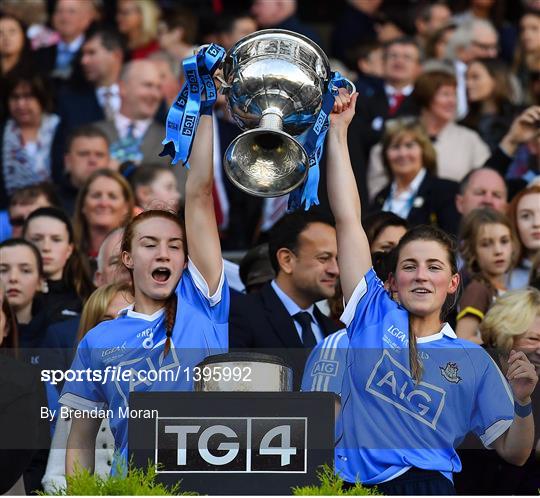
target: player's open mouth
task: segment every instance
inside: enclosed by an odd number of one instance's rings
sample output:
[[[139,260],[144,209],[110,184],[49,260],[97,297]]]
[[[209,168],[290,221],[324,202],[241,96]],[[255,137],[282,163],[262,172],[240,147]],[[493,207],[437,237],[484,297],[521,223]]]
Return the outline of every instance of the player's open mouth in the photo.
[[[164,283],[167,282],[171,275],[171,271],[167,268],[161,267],[155,269],[152,273],[152,278],[156,281],[160,283]]]
[[[427,294],[432,292],[425,288],[416,288],[412,290],[413,293],[418,294]]]

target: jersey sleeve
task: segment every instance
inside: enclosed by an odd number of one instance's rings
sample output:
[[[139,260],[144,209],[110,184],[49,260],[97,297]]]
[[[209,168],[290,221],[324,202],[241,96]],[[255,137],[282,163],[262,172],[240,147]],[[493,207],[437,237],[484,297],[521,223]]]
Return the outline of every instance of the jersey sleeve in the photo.
[[[66,380],[59,401],[60,404],[65,405],[71,408],[83,410],[104,409],[107,405],[98,380],[92,373],[95,367],[92,363],[92,349],[85,337],[80,343],[78,347],[70,370],[74,372],[73,380]]]
[[[479,281],[473,280],[465,289],[459,304],[459,311],[457,317],[457,321],[466,316],[473,316],[482,321],[491,304],[491,295],[486,285]]]
[[[471,351],[474,366],[482,365],[483,372],[477,372],[476,394],[470,428],[481,440],[484,446],[488,447],[511,426],[514,416],[514,405],[512,392],[500,369],[488,354],[480,348]]]
[[[347,352],[349,343],[346,330],[341,330],[325,338],[325,340],[318,343],[311,353],[305,367],[302,382],[302,391],[312,391],[333,392],[341,396],[342,383],[347,363]]]
[[[384,288],[383,284],[377,276],[373,268],[371,268],[357,285],[340,318],[341,322],[345,324],[350,338],[358,331],[362,330],[367,326],[372,325],[381,321],[384,315],[397,308],[398,306],[391,298],[388,293]]]
[[[201,310],[215,323],[228,323],[230,301],[228,284],[224,272],[224,266],[222,266],[220,280],[216,290],[211,296],[208,285],[204,278],[192,261],[188,257],[188,265],[182,276],[176,291],[180,301],[187,301]]]

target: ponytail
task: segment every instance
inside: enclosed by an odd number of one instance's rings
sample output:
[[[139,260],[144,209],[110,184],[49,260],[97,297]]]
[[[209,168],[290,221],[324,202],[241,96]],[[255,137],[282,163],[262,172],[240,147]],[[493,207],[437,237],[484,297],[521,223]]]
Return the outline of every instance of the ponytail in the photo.
[[[418,384],[421,380],[423,372],[423,366],[418,356],[417,339],[412,329],[410,322],[410,315],[409,318],[409,358],[410,370],[411,378]]]
[[[173,293],[168,299],[165,306],[165,316],[166,338],[164,349],[164,358],[168,355],[171,345],[171,339],[176,317],[177,307],[178,301],[176,293]]]

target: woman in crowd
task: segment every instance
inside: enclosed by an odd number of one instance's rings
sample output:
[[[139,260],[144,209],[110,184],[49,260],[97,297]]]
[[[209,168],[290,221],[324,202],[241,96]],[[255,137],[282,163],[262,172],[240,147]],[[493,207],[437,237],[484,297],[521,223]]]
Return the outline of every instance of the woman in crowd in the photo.
[[[532,264],[532,260],[540,253],[540,186],[536,185],[522,190],[513,198],[509,208],[509,216],[515,230],[519,238],[520,246],[517,264],[510,274],[508,282],[508,288],[512,290],[524,288],[528,285]]]
[[[167,208],[174,211],[178,211],[180,206],[180,194],[177,179],[171,168],[167,166],[156,164],[144,164],[133,168],[133,172],[127,176],[129,182],[135,197],[136,205],[143,209],[147,209],[151,206],[152,202],[159,201],[165,204]]]
[[[517,75],[521,83],[524,90],[528,89],[531,82],[531,73],[537,73],[538,62],[540,59],[540,11],[531,9],[525,12],[520,21],[520,46],[517,51],[514,71]],[[532,95],[525,95],[529,104],[533,104]]]
[[[129,60],[145,58],[152,53],[160,49],[157,40],[158,23],[160,14],[160,10],[155,0],[119,0],[117,7],[116,20],[119,32],[126,36],[129,53]]]
[[[76,244],[83,256],[91,261],[96,259],[100,247],[106,236],[113,230],[127,223],[133,215],[134,207],[134,198],[132,190],[126,179],[118,173],[110,170],[98,170],[91,175],[79,191],[76,202],[73,224]]]
[[[8,79],[5,86],[5,95],[7,102],[8,118],[0,128],[0,135],[2,139],[0,143],[0,209],[6,209],[8,197],[15,189],[51,179],[53,174],[52,165],[57,164],[56,156],[63,153],[60,145],[57,130],[60,119],[57,115],[52,113],[52,103],[51,94],[47,89],[42,79],[36,75],[17,74]]]
[[[388,252],[392,250],[407,231],[408,227],[407,221],[391,212],[380,212],[365,217],[362,222],[368,238],[371,254],[378,252]]]
[[[469,112],[460,123],[478,132],[480,136],[488,145],[493,152],[510,127],[518,111],[512,102],[514,93],[510,79],[508,67],[496,59],[486,58],[472,61],[467,68],[466,83]]]
[[[127,418],[122,416],[121,408],[126,408],[128,391],[192,390],[192,379],[182,375],[174,382],[169,379],[159,379],[149,385],[145,384],[146,372],[160,368],[191,369],[208,355],[225,351],[228,346],[229,291],[224,278],[223,264],[212,195],[213,177],[212,116],[201,116],[192,151],[186,189],[185,228],[176,213],[156,210],[145,211],[133,219],[126,227],[122,242],[122,261],[131,274],[134,293],[134,304],[115,320],[102,323],[87,333],[79,344],[72,369],[85,372],[87,368],[104,370],[106,365],[114,366],[129,359],[134,378],[132,382],[93,383],[91,378],[86,382],[67,382],[64,386],[60,402],[70,407],[88,410],[106,407],[113,411],[109,420],[122,461],[127,457]],[[80,418],[72,420],[66,456],[66,474],[73,473],[76,465],[93,470],[95,458],[95,439],[100,423],[99,419]],[[103,358],[99,352],[126,343],[126,354],[120,358],[108,357]]]
[[[58,208],[47,207],[35,210],[27,217],[23,230],[24,238],[34,244],[40,251],[43,263],[43,272],[46,279],[46,291],[39,305],[47,315],[47,325],[70,318],[80,313],[84,302],[94,289],[89,273],[82,260],[77,247],[74,242],[74,235],[71,223],[66,214]]]
[[[19,337],[19,347],[24,348],[40,348],[44,332],[44,314],[37,313],[33,305],[36,294],[42,291],[44,283],[44,277],[42,259],[40,253],[33,244],[23,239],[9,239],[0,244],[0,281],[4,286],[9,304],[15,313]]]
[[[131,284],[125,283],[111,284],[96,289],[85,304],[81,316],[78,335],[78,343],[87,332],[103,321],[115,319],[120,311],[130,305],[133,301]],[[52,446],[47,463],[47,468],[42,483],[45,491],[52,494],[56,494],[66,487],[65,472],[65,461],[67,441],[72,421],[66,418],[58,418],[52,442]],[[108,419],[103,419],[96,441],[95,468],[95,473],[104,477],[109,475],[111,469],[114,445],[114,438],[110,430]]]
[[[430,59],[445,60],[447,57],[446,49],[448,41],[456,29],[456,23],[450,22],[436,30],[428,37],[425,50],[425,58],[429,60]]]
[[[410,226],[428,223],[435,225],[451,233],[457,232],[457,217],[454,203],[454,199],[459,184],[449,180],[437,178],[437,164],[436,153],[430,140],[419,123],[407,120],[398,120],[388,126],[382,141],[382,154],[384,167],[391,175],[393,182],[375,196],[371,211],[390,211],[406,220]]]
[[[490,150],[476,132],[455,123],[457,99],[456,90],[457,85],[455,77],[446,71],[438,70],[423,72],[416,81],[413,95],[420,108],[420,122],[425,131],[432,141],[436,154],[438,177],[459,181],[470,171],[476,167],[483,165],[490,155]],[[382,147],[379,143],[371,149],[368,170],[368,184],[371,193],[378,185],[380,189],[388,183],[388,176],[383,166],[381,151]]]
[[[4,78],[8,77],[11,74],[29,69],[32,65],[32,55],[30,42],[26,35],[26,29],[20,20],[13,16],[8,14],[2,14],[0,17],[0,74],[2,77],[1,81],[5,82]]]
[[[527,288],[522,290],[510,291],[498,299],[486,315],[480,326],[482,340],[485,346],[504,372],[506,368],[506,360],[513,350],[523,351],[540,373],[540,291],[532,288]],[[494,452],[487,450],[481,451],[474,447],[474,442],[470,441],[460,453],[464,464],[463,474],[456,477],[456,487],[459,494],[508,495],[537,495],[540,481],[540,391],[537,387],[532,394],[533,416],[535,420],[535,428],[534,445],[528,460],[523,467],[517,467],[506,463]]]
[[[531,453],[534,431],[529,398],[539,378],[523,352],[511,352],[507,362],[507,375],[512,391],[488,355],[477,345],[458,338],[449,325],[442,321],[455,300],[460,281],[455,258],[455,247],[448,235],[436,227],[424,226],[413,228],[401,239],[395,250],[396,260],[389,283],[400,304],[393,301],[373,271],[368,241],[361,224],[361,207],[347,147],[347,129],[354,114],[356,94],[350,103],[342,94],[336,104],[327,138],[328,197],[336,222],[341,284],[346,305],[342,320],[346,325],[350,343],[348,357],[349,367],[345,375],[342,393],[343,405],[339,421],[336,466],[338,472],[348,484],[359,480],[368,486],[375,485],[385,494],[453,494],[452,473],[460,470],[460,463],[453,445],[471,430],[479,435],[485,445],[493,447],[506,460],[521,466]]]
[[[516,260],[517,241],[509,219],[504,215],[492,209],[474,209],[462,222],[459,240],[461,241],[460,250],[471,280],[465,289],[459,303],[458,309],[456,333],[461,338],[467,339],[480,344],[481,340],[478,331],[478,326],[497,297],[503,294],[506,290],[506,282],[508,273]]]

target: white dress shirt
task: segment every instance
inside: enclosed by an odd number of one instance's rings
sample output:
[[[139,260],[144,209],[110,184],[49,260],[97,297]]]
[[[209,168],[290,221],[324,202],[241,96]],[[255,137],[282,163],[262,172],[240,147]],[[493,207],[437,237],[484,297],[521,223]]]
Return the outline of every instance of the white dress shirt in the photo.
[[[119,112],[121,101],[119,91],[119,85],[115,83],[109,87],[103,86],[96,88],[96,97],[100,106],[105,110],[106,102],[106,92],[109,91],[111,95],[110,96],[110,105],[113,110],[115,114]]]
[[[126,138],[128,134],[128,130],[131,124],[135,125],[134,126],[133,134],[135,139],[142,139],[152,122],[152,118],[144,120],[132,120],[128,118],[120,113],[116,113],[114,120],[115,126],[120,139]]]
[[[415,202],[418,190],[426,174],[426,169],[422,168],[415,177],[406,189],[400,193],[396,195],[397,185],[395,181],[391,184],[390,194],[383,205],[382,211],[390,211],[406,220],[413,206],[418,207],[422,206],[415,206]]]

